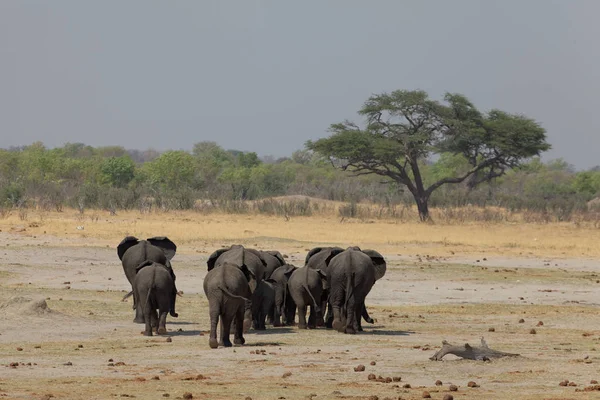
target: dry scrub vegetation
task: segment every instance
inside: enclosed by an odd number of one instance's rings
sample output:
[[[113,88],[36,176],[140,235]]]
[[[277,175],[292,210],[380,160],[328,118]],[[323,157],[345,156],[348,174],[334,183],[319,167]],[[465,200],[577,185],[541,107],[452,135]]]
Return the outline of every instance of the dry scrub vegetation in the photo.
[[[597,294],[600,289],[599,232],[593,222],[569,223],[525,223],[515,214],[497,221],[443,220],[440,209],[432,212],[436,224],[423,224],[395,218],[341,217],[338,204],[325,202],[309,216],[270,215],[247,212],[230,215],[213,211],[157,212],[118,212],[66,210],[60,213],[28,210],[25,216],[14,211],[0,218],[0,389],[0,398],[47,399],[175,398],[214,399],[421,399],[426,391],[435,400],[451,395],[456,399],[598,399],[600,335]],[[355,245],[380,250],[388,259],[389,270],[366,299],[376,325],[365,324],[365,333],[345,336],[329,330],[301,331],[294,327],[274,328],[246,335],[247,346],[227,349],[209,350],[207,302],[201,289],[207,255],[220,246],[238,242],[252,247],[281,250],[292,264],[301,265],[307,249],[320,244]],[[168,318],[169,338],[140,336],[143,326],[132,323],[131,303],[119,302],[128,286],[114,248],[125,235],[141,236],[166,235],[178,244],[178,253],[173,261],[179,287],[185,294],[178,302],[179,319]],[[468,342],[477,345],[482,335],[493,349],[522,355],[490,362],[461,360],[448,356],[441,362],[429,361],[444,339],[457,344]],[[480,209],[455,210],[462,215],[488,212]],[[354,372],[356,366],[365,365],[364,371]]]

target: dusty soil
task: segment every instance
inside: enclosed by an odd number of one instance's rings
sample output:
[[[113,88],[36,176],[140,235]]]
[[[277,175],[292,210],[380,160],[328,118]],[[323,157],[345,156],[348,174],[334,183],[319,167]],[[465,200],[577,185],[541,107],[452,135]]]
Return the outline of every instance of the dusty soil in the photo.
[[[120,238],[112,246],[87,238],[66,239],[43,235],[34,237],[0,231],[0,398],[31,399],[189,398],[212,399],[371,399],[421,399],[425,390],[436,400],[452,393],[455,399],[590,399],[600,397],[600,388],[590,382],[600,379],[600,318],[598,311],[600,284],[600,260],[518,258],[481,254],[437,256],[394,251],[393,245],[384,247],[389,270],[367,298],[367,306],[377,322],[358,335],[344,335],[329,330],[299,331],[297,327],[275,328],[247,334],[245,347],[209,349],[207,302],[201,290],[208,254],[225,243],[217,242],[180,249],[173,261],[179,289],[185,293],[178,303],[179,319],[167,318],[168,336],[141,337],[142,325],[132,323],[131,303],[120,301],[128,286],[114,249]],[[440,362],[429,361],[444,339],[456,344],[469,343],[478,345],[482,335],[493,349],[522,355],[490,362],[462,360],[450,355]],[[261,248],[276,248],[289,257],[289,262],[301,266],[309,244],[292,241],[256,240],[248,244]],[[388,383],[368,380],[369,374],[393,379]],[[558,386],[562,380],[573,382],[575,386]],[[353,371],[360,363],[366,367],[362,373]],[[459,388],[456,392],[449,392],[451,383]],[[468,387],[468,381],[475,381],[479,387]]]

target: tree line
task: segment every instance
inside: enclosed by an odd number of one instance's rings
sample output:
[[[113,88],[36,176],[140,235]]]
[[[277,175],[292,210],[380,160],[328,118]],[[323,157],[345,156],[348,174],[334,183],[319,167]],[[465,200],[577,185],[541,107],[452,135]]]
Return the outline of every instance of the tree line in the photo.
[[[68,143],[62,147],[50,149],[37,142],[20,148],[0,149],[0,207],[8,208],[33,207],[61,211],[64,207],[105,209],[115,212],[121,209],[141,209],[145,207],[157,207],[163,209],[192,209],[203,201],[234,201],[254,200],[283,195],[300,195],[354,203],[366,201],[386,207],[415,204],[412,194],[399,184],[376,175],[355,176],[353,172],[336,168],[329,158],[307,149],[296,151],[291,156],[278,159],[258,157],[256,153],[224,149],[212,141],[196,143],[191,151],[151,151],[128,150],[120,146],[94,147],[79,143]],[[586,209],[588,202],[600,194],[600,167],[578,172],[562,159],[544,163],[535,157],[487,184],[473,187],[467,182],[442,187],[431,195],[430,204],[435,207],[456,207],[468,205],[504,207],[511,210],[530,210],[553,213],[567,219],[572,212]],[[470,167],[459,155],[443,152],[435,161],[422,160],[419,166],[423,183],[432,184],[447,176],[456,176]]]

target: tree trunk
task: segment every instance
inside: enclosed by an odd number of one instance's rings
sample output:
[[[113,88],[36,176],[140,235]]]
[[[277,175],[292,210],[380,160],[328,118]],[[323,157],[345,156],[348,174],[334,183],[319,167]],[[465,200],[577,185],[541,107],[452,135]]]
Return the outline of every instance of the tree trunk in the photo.
[[[444,356],[448,354],[452,354],[465,359],[478,360],[482,360],[486,361],[495,358],[520,356],[519,354],[502,352],[500,351],[494,350],[488,347],[486,342],[482,336],[481,341],[481,347],[473,347],[467,343],[463,345],[452,345],[444,340],[442,343],[442,348],[433,355],[429,360],[441,361]]]
[[[416,202],[419,214],[420,220],[423,222],[427,222],[431,219],[430,218],[428,207],[428,196],[420,195],[416,194],[418,195],[413,195],[414,198]]]

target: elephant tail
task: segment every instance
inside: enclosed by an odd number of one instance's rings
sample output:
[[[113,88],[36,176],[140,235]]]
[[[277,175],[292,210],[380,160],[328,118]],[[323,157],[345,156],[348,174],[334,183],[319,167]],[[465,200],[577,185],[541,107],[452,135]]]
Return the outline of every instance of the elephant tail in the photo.
[[[250,300],[242,296],[235,295],[230,292],[225,288],[220,286],[218,286],[218,290],[219,288],[223,293],[229,297],[237,299],[243,300],[246,302],[250,302]]]
[[[121,301],[123,302],[133,295],[133,291],[131,291],[125,295],[122,299]]]
[[[148,289],[147,295],[145,301],[144,310],[148,310],[151,306],[151,295],[155,285],[155,280],[156,270],[152,270],[152,279]]]
[[[344,307],[347,309],[347,307],[349,300],[354,294],[354,288],[355,274],[356,273],[352,272],[348,275],[346,287],[346,295]]]
[[[304,282],[302,285],[309,295],[313,303],[315,312],[317,312],[317,313],[321,311],[318,303],[314,297],[313,296],[310,290],[306,284]]]

